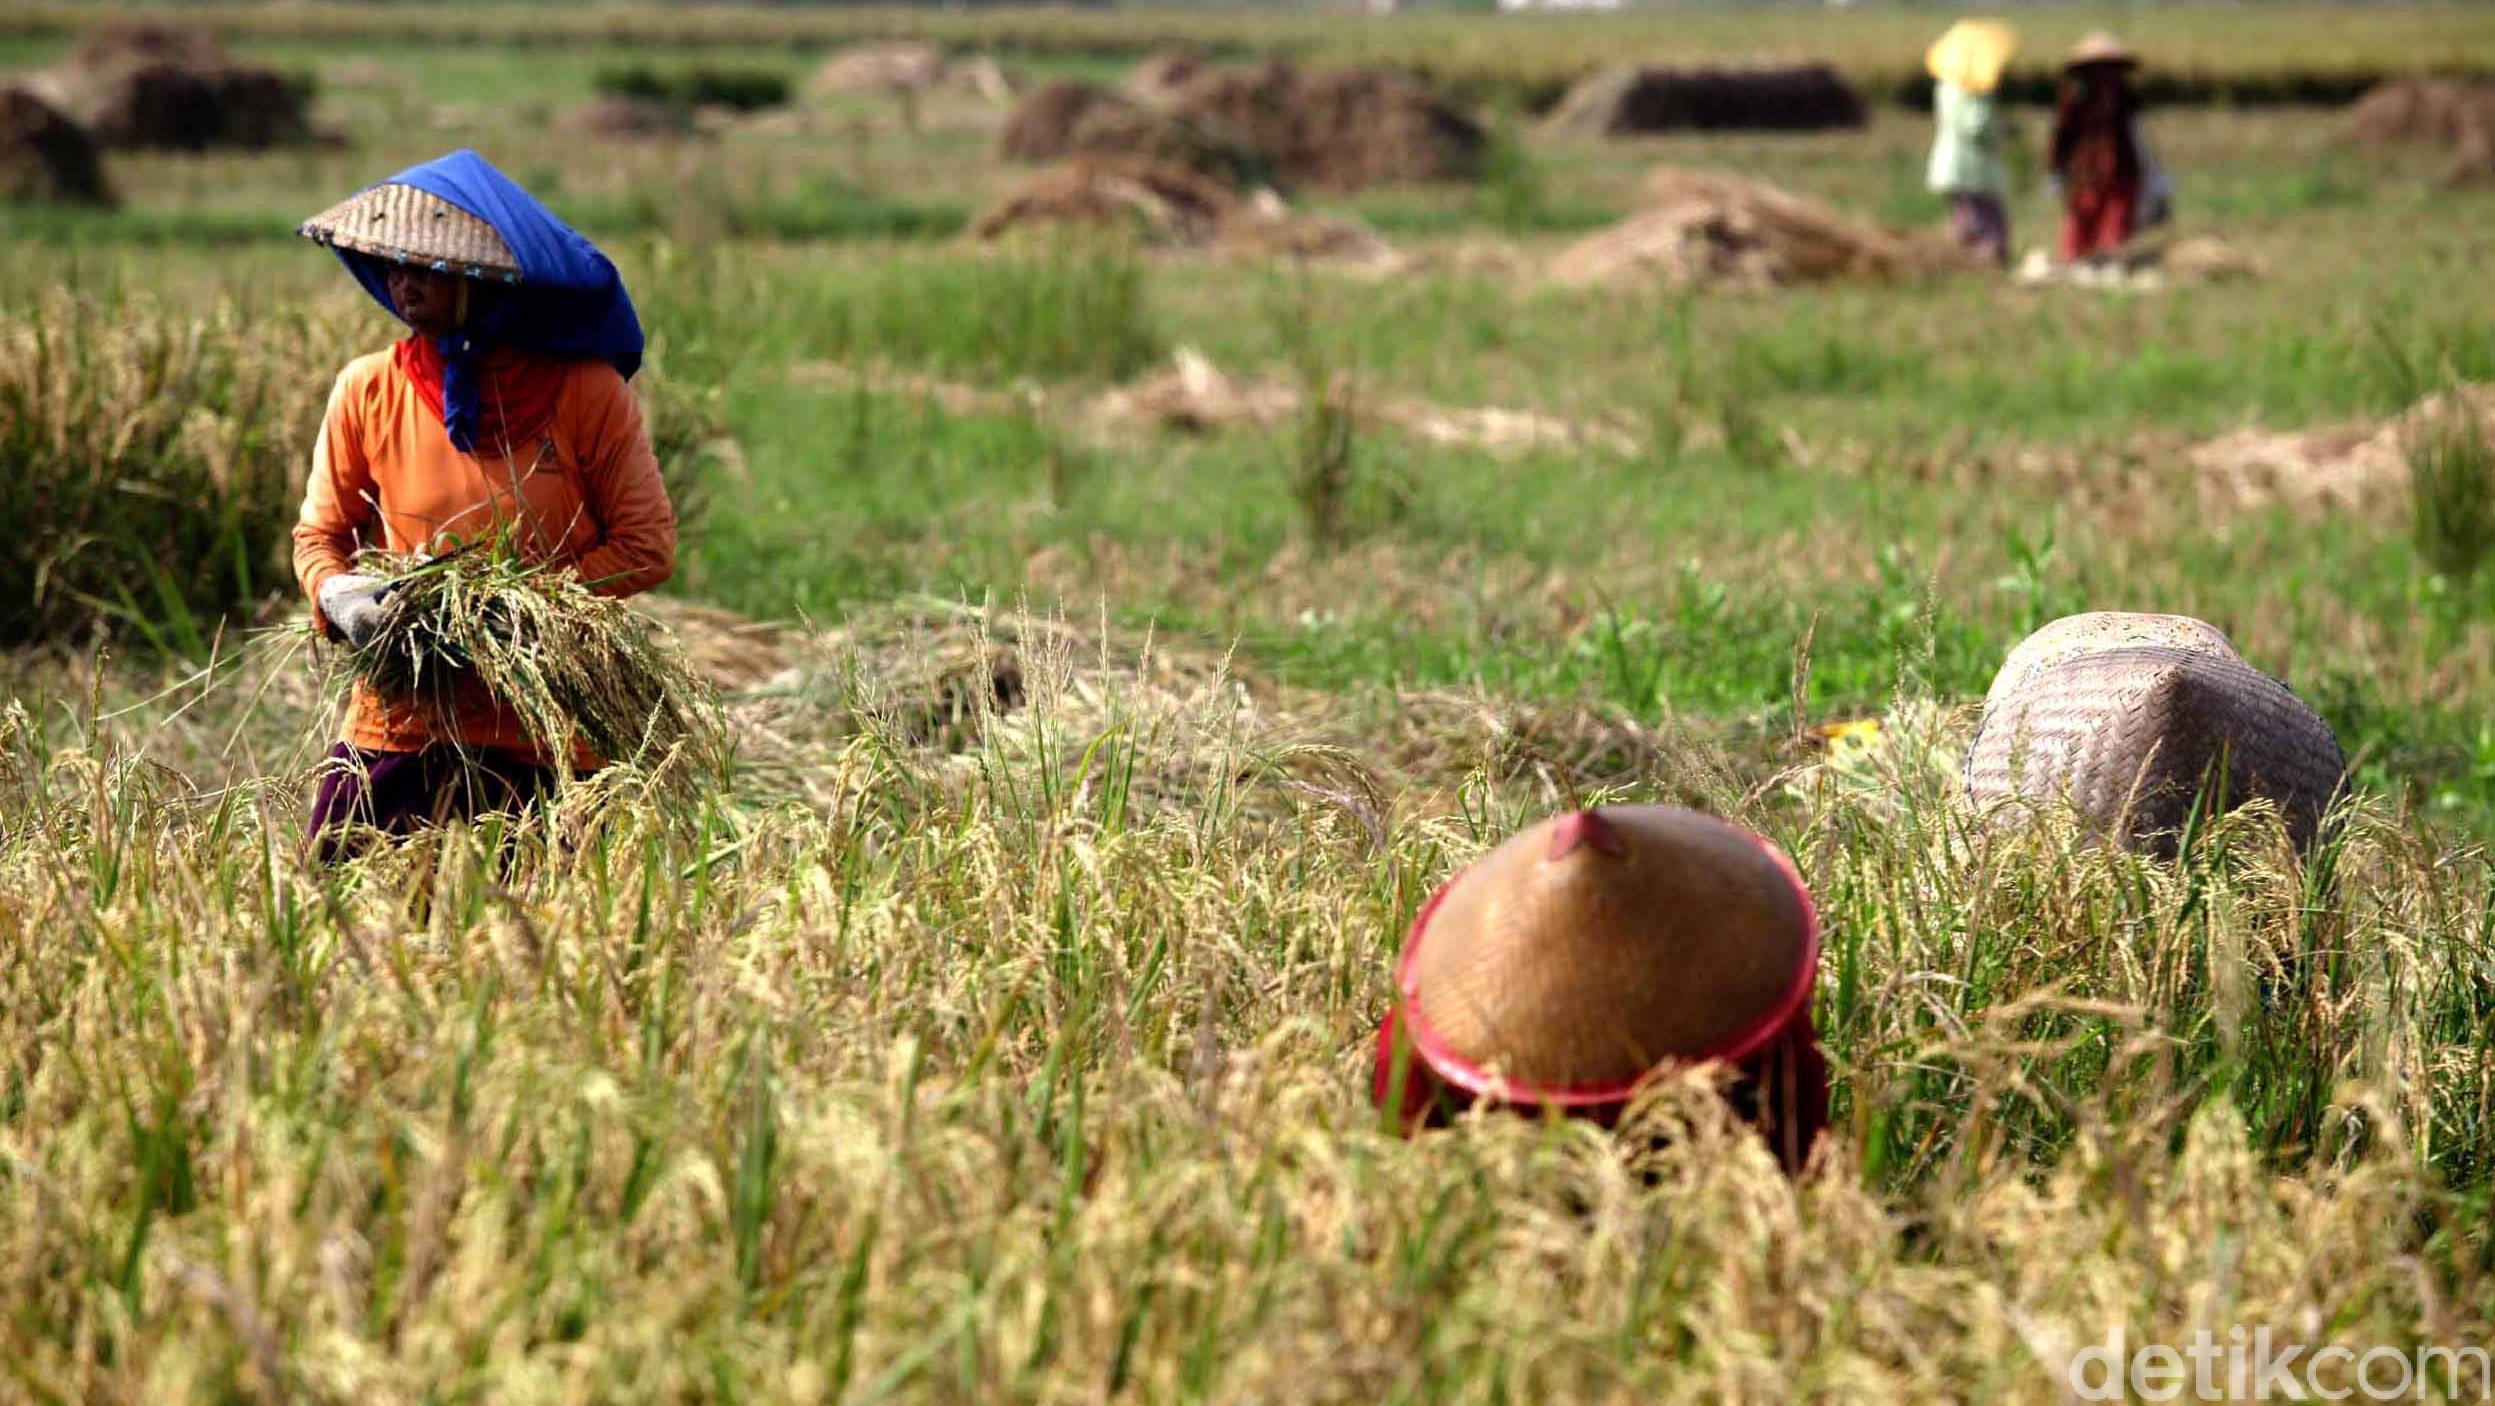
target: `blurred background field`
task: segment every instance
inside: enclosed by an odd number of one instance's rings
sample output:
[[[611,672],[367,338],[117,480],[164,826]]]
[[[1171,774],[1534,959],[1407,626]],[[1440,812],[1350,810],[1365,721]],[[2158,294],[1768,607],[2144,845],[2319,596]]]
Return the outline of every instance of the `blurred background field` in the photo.
[[[1892,92],[1917,84],[1931,17],[1903,8],[1654,6],[1601,15],[1536,14],[1525,29],[1468,7],[1379,17],[1348,8],[1209,7],[1157,10],[1116,7],[674,6],[624,4],[578,7],[434,4],[420,0],[380,7],[207,3],[182,6],[185,17],[247,41],[338,47],[425,41],[566,50],[647,45],[683,52],[766,48],[800,56],[859,41],[920,39],[952,49],[1075,59],[1136,58],[1181,45],[1225,56],[1265,56],[1416,67],[1479,96],[1545,102],[1588,68],[1634,53],[1667,53],[1686,58],[1805,54],[1832,60],[1869,91]],[[2227,6],[2017,7],[2030,47],[2021,71],[2049,73],[2049,59],[2093,27],[2118,21],[2130,39],[2157,52],[2165,79],[2236,84],[2238,93],[2295,96],[2314,78],[2482,71],[2495,62],[2495,41],[2468,5],[2393,1],[2359,6],[2266,2]],[[148,12],[86,4],[31,4],[0,17],[0,32],[32,42],[73,34],[100,18]]]
[[[1003,108],[967,91],[805,97],[819,55],[793,43],[915,31],[998,49],[1025,87],[1055,75],[1117,79],[1130,56],[1175,33],[1216,44],[1401,44],[1431,56],[1492,43],[1522,63],[1602,36],[1672,54],[1753,44],[1910,68],[1922,17],[1891,12],[1654,12],[1615,17],[1339,17],[701,10],[541,11],[390,7],[186,11],[232,30],[238,55],[313,79],[326,144],[260,152],[114,153],[117,211],[9,206],[0,274],[19,308],[50,287],[161,318],[232,304],[248,317],[355,316],[355,291],[290,231],[327,197],[455,145],[481,148],[615,252],[659,337],[659,375],[722,398],[746,474],[687,563],[684,589],[760,615],[824,615],[895,590],[1107,602],[1124,617],[1241,640],[1276,667],[1317,679],[1578,695],[1773,730],[1787,725],[1793,643],[1814,634],[1813,713],[1874,707],[1899,684],[1899,632],[1927,639],[1919,686],[1966,694],[2016,633],[2062,608],[2108,601],[2208,615],[2322,701],[2383,783],[2416,803],[2477,816],[2495,802],[2495,738],[2476,717],[2488,655],[2478,590],[2421,564],[2404,502],[2299,506],[2221,490],[2183,460],[2195,442],[2248,426],[2282,432],[2396,415],[2439,382],[2487,377],[2495,342],[2479,303],[2495,195],[2445,184],[2441,152],[2355,145],[2333,107],[2172,107],[2156,113],[2152,140],[2182,184],[2180,232],[2220,237],[2261,272],[2243,281],[2112,298],[1970,277],[1760,293],[1559,288],[1528,271],[1636,206],[1640,176],[1655,164],[1731,169],[1890,226],[1933,226],[1942,207],[1920,187],[1926,123],[1910,109],[1874,103],[1867,131],[1595,139],[1545,132],[1522,110],[1490,106],[1484,119],[1515,155],[1485,182],[1298,195],[1306,206],[1364,221],[1414,262],[1394,277],[1084,246],[966,248],[958,231],[1023,173],[989,154]],[[1382,430],[1351,443],[1346,550],[1313,549],[1288,430],[1099,438],[1071,422],[1081,393],[1152,372],[1183,346],[1240,375],[1319,375],[1453,406],[1516,406],[1621,428],[1629,453],[1448,451]],[[2158,66],[2163,34],[2194,61],[2470,63],[2488,25],[2465,7],[2369,7],[2344,26],[2296,10],[2176,8],[2122,17]],[[694,69],[784,76],[793,100],[700,135],[600,139],[560,124],[618,72]],[[826,366],[1042,391],[1038,408],[969,414],[820,372]],[[59,60],[84,9],[18,12],[7,56],[30,69]],[[1622,672],[1604,641],[1615,618],[1652,631],[1652,665]],[[2015,211],[2022,246],[2049,239],[2051,198],[2030,175]],[[2033,54],[2104,16],[2056,9],[2036,18]],[[500,26],[589,30],[592,43],[511,46]]]
[[[2123,1313],[2172,1328],[2222,1302],[2444,1341],[2489,1321],[2488,835],[2495,832],[2495,473],[2480,439],[2417,479],[2401,434],[2495,382],[2495,182],[2456,180],[2451,150],[2357,141],[2344,106],[2381,79],[2495,73],[2495,15],[2464,5],[2056,6],[2017,14],[2033,76],[2084,30],[2111,23],[2174,85],[2148,130],[2179,191],[2168,247],[2217,246],[2216,272],[2033,287],[1972,269],[1765,288],[1556,279],[1561,254],[1640,210],[1656,166],[1736,172],[1906,239],[1939,226],[1915,81],[1938,11],[1667,8],[1607,15],[391,4],[183,5],[177,15],[310,93],[308,140],[258,150],[108,150],[115,205],[0,203],[0,581],[15,729],[0,792],[51,823],[0,820],[0,902],[88,936],[2,915],[0,1202],[50,1184],[79,1214],[0,1212],[18,1255],[0,1346],[35,1399],[255,1399],[276,1388],[401,1400],[508,1370],[533,1399],[1226,1399],[2049,1399],[2054,1354]],[[750,785],[687,835],[622,826],[499,875],[487,851],[401,856],[341,886],[282,859],[319,700],[256,634],[296,609],[277,548],[335,369],[396,332],[294,224],[372,179],[458,146],[483,151],[618,260],[654,338],[641,390],[692,520],[672,609],[733,612],[781,650],[741,681]],[[1475,1128],[1442,1161],[1375,1136],[1358,1111],[1360,1046],[1410,906],[1501,827],[1589,792],[1702,799],[1778,835],[1826,889],[1845,964],[1823,990],[1850,1167],[1803,1212],[1756,1172],[1671,1163],[1715,1208],[1692,1234],[1716,1267],[1648,1280],[1631,1253],[1682,1233],[1594,1140]],[[2356,766],[2345,892],[2247,838],[2177,872],[2059,845],[1985,847],[1934,818],[1947,747],[2010,644],[2079,609],[2171,610],[2209,618],[2334,725]],[[995,152],[1014,103],[1055,79],[1116,85],[1148,54],[1414,73],[1482,124],[1476,180],[1284,189],[1292,213],[1356,224],[1393,251],[1367,267],[1107,235],[967,233],[1030,173]],[[1561,90],[1606,62],[1823,57],[1867,97],[1860,129],[1593,137],[1545,123]],[[1010,87],[822,93],[815,75],[848,45],[901,39],[992,64]],[[110,10],[68,4],[0,10],[0,72],[53,70]],[[120,1005],[165,1012],[88,1068],[52,1052]],[[467,1319],[433,1274],[489,1297],[578,1283],[577,1302]],[[217,1061],[270,1038],[319,1077],[280,1089]],[[1901,741],[1855,776],[1822,727],[1870,717]],[[2017,172],[2016,245],[2049,243],[2054,206],[2029,160]],[[1502,1277],[1581,1305],[1511,1334]],[[582,124],[600,98],[655,95],[645,131]],[[2260,1250],[2243,1275],[2173,1249],[2237,1233]],[[1031,699],[970,663],[1014,631]],[[478,1145],[500,1135],[534,1171],[497,1184]],[[295,1177],[254,1182],[242,1143]],[[233,1033],[186,1034],[194,1001]]]

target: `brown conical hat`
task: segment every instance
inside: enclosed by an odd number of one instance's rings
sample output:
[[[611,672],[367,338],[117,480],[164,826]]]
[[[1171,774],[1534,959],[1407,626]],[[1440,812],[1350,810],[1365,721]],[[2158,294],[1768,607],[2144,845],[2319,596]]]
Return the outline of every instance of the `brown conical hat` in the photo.
[[[1711,816],[1664,806],[1622,806],[1572,813],[1538,823],[1506,841],[1444,887],[1414,925],[1399,979],[1414,1046],[1442,1077],[1473,1092],[1560,1103],[1623,1098],[1641,1077],[1668,1061],[1745,1058],[1808,1001],[1819,945],[1814,908],[1791,863],[1766,840]]]
[[[2345,757],[2329,726],[2287,688],[2229,653],[2144,645],[2087,653],[2061,660],[2019,681],[1988,704],[1967,757],[1964,782],[1973,801],[1989,807],[2020,796],[2032,801],[2067,798],[2090,822],[2129,845],[2171,854],[2175,836],[2195,807],[2219,798],[2229,808],[2257,798],[2274,803],[2298,847],[2310,844],[2347,771]]]
[[[2065,61],[2065,69],[2104,65],[2134,66],[2139,62],[2137,55],[2127,48],[2118,37],[2106,30],[2095,30],[2084,36]]]
[[[298,233],[319,243],[397,263],[419,265],[472,278],[517,283],[522,275],[515,255],[500,234],[484,220],[427,191],[403,184],[384,183],[369,188],[304,222]]]
[[[2168,647],[2230,659],[2241,659],[2228,637],[2215,626],[2190,616],[2110,611],[2077,614],[2057,619],[2034,632],[2011,651],[1987,692],[1987,709],[2042,671],[2081,655],[2135,647]]]

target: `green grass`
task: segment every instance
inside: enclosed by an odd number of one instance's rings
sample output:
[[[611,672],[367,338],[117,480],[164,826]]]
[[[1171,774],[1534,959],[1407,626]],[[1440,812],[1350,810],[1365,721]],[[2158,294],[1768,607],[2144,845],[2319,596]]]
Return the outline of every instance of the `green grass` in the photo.
[[[726,382],[732,367],[741,372],[783,369],[794,359],[894,365],[1002,381],[1018,378],[1111,380],[1131,376],[1159,357],[1165,345],[1148,307],[1147,270],[1134,256],[1110,246],[1001,257],[878,255],[817,276],[792,279],[756,276],[732,261],[689,262],[681,278],[657,294],[652,318],[670,318],[686,331],[677,344],[685,359]]]

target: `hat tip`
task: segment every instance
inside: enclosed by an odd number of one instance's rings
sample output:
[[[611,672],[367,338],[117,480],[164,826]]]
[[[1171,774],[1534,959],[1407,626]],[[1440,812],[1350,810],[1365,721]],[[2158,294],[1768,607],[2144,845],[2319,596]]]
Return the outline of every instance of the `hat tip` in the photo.
[[[1557,861],[1581,848],[1589,848],[1614,858],[1626,856],[1627,846],[1618,829],[1594,807],[1562,815],[1553,824],[1546,860]]]

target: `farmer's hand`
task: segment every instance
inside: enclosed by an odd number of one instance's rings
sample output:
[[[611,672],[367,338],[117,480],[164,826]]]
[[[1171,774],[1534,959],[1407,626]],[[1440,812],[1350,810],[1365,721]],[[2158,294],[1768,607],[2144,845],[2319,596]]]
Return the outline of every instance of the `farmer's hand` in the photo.
[[[353,648],[362,648],[378,632],[384,613],[384,601],[391,584],[374,576],[355,573],[341,573],[323,581],[318,592],[318,604],[334,635]]]

